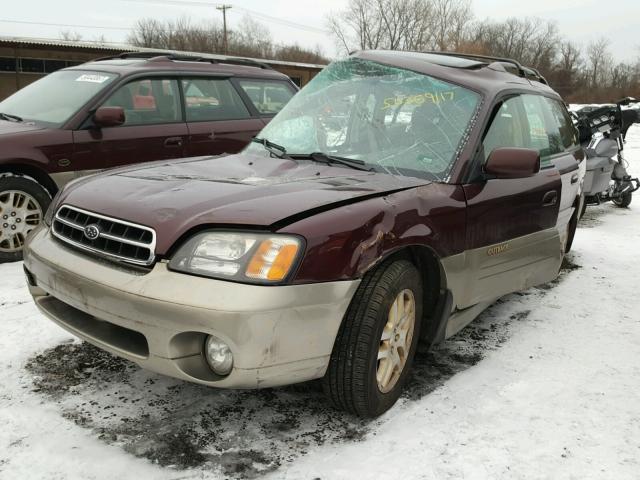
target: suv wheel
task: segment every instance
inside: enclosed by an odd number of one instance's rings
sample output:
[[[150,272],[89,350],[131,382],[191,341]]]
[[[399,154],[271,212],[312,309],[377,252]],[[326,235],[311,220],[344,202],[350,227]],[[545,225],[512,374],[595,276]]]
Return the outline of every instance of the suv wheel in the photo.
[[[423,295],[421,276],[413,264],[404,260],[382,265],[371,274],[366,275],[358,289],[344,319],[335,342],[327,372],[323,380],[325,393],[336,407],[366,417],[378,416],[390,408],[397,400],[409,375],[420,333]]]
[[[0,180],[0,263],[22,259],[22,251],[27,235],[39,225],[43,220],[44,215],[51,201],[50,194],[39,184],[30,178],[15,176],[2,176]]]

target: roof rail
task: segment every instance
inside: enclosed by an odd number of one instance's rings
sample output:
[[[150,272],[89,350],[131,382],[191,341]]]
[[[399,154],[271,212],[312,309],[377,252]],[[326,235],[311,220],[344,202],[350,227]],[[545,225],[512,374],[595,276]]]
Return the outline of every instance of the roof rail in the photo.
[[[471,54],[456,52],[428,51],[426,53],[438,55],[449,56],[480,60],[487,60],[514,67],[516,68],[518,76],[528,79],[533,79],[548,86],[547,80],[535,69],[531,67],[526,67],[516,60],[508,58],[485,55]]]
[[[216,64],[227,64],[256,67],[263,69],[274,70],[271,66],[265,63],[257,61],[252,59],[231,57],[221,58],[205,57],[196,55],[192,56],[188,55],[177,55],[171,52],[124,52],[118,55],[99,58],[93,61],[102,61],[118,59],[147,59],[150,61],[183,61],[200,62]]]

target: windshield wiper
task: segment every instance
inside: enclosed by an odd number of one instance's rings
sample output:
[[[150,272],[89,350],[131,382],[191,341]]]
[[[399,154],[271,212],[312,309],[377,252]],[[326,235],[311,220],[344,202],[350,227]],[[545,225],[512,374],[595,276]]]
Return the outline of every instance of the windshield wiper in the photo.
[[[288,158],[287,153],[285,147],[279,145],[265,138],[261,138],[255,137],[250,141],[261,144],[270,153],[279,158]]]
[[[373,167],[368,167],[364,161],[350,158],[331,155],[323,152],[313,152],[308,154],[291,154],[291,158],[306,158],[319,163],[324,163],[328,165],[341,165],[358,170],[365,171],[375,171]]]
[[[17,122],[23,122],[24,120],[20,117],[15,115],[4,113],[0,113],[0,118],[1,118],[8,121]]]

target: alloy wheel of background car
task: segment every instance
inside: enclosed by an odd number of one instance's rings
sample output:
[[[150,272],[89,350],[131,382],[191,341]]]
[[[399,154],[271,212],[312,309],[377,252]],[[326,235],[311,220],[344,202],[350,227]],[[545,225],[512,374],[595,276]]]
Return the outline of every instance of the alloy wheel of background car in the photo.
[[[336,407],[364,417],[378,416],[390,408],[397,400],[409,375],[417,346],[422,315],[423,289],[421,275],[413,264],[405,259],[384,263],[364,276],[344,318],[337,336],[327,371],[323,380],[323,389],[330,400]],[[391,353],[392,346],[396,353]]]
[[[38,184],[34,181],[23,177],[8,176],[0,178],[0,262],[21,260],[22,256],[22,250],[28,234],[38,226],[43,220],[44,215],[51,199],[47,192]]]

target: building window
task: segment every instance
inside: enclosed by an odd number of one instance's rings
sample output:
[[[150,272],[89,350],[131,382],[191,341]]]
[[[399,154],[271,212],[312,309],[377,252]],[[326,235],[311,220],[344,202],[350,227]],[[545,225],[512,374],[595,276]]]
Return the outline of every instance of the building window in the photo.
[[[15,72],[16,70],[16,59],[12,58],[0,57],[0,72]]]
[[[68,62],[67,62],[63,60],[45,60],[44,63],[44,67],[45,73],[51,73],[64,68],[66,67]]]
[[[299,87],[303,86],[302,85],[301,77],[295,76],[290,76],[290,78],[294,84],[298,86]]]
[[[31,73],[45,73],[44,60],[36,59],[24,59],[24,58],[20,60],[21,70],[22,72]]]

